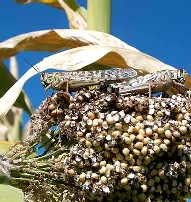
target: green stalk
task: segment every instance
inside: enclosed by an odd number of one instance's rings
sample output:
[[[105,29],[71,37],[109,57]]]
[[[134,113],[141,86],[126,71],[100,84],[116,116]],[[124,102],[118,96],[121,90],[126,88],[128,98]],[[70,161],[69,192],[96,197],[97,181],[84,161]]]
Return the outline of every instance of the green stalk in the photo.
[[[87,18],[88,25],[88,29],[90,30],[94,30],[107,33],[110,33],[111,29],[111,0],[89,0],[87,1],[88,15],[88,20]]]
[[[107,33],[110,33],[111,29],[111,0],[88,0],[87,3],[88,16],[87,19],[88,29]],[[95,63],[94,63],[82,69],[87,70],[93,70],[104,69],[108,69],[108,67],[103,65],[99,65]]]

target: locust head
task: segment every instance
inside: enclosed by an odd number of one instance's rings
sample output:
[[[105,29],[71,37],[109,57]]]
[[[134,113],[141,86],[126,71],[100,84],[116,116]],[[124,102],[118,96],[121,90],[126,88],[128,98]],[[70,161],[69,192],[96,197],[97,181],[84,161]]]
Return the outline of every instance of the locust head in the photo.
[[[45,86],[45,91],[46,91],[50,88],[56,89],[56,85],[59,83],[59,79],[56,77],[54,73],[49,73],[43,72],[41,73],[40,74],[40,79],[41,83],[43,86],[44,88]]]
[[[44,72],[43,71],[40,75],[40,79],[41,83],[43,86],[43,87],[47,88],[50,84],[50,80],[48,74]]]
[[[46,92],[49,88],[51,88],[52,81],[52,77],[54,77],[49,74],[44,72],[41,73],[39,69],[38,68],[38,67],[33,66],[29,61],[24,58],[25,61],[32,67],[36,70],[36,73],[37,71],[40,75],[40,79],[41,83],[45,88]]]

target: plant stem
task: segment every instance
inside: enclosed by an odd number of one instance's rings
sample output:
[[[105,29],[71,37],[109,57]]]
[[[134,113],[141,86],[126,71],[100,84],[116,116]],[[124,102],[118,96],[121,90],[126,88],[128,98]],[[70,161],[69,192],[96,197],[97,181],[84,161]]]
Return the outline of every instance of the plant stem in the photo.
[[[88,29],[91,30],[102,31],[100,32],[110,33],[111,27],[111,0],[89,0],[87,1],[88,13]]]

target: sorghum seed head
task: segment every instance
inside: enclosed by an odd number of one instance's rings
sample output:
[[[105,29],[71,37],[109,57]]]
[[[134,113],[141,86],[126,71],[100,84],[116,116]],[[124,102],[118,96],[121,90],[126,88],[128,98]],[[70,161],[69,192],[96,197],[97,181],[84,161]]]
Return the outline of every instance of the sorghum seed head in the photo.
[[[152,135],[153,131],[151,128],[146,128],[146,130],[145,131],[147,136],[148,136]]]
[[[126,185],[128,183],[128,179],[126,178],[122,178],[121,180],[121,184],[124,185]]]
[[[107,170],[108,169],[104,166],[103,165],[99,171],[100,174],[105,174]]]
[[[147,185],[146,184],[142,184],[141,187],[143,192],[146,192],[147,190]]]
[[[137,142],[134,146],[134,148],[138,149],[142,149],[143,147],[143,143],[141,142]]]
[[[187,133],[187,127],[185,126],[180,126],[179,129],[180,133],[183,135]]]
[[[101,184],[106,184],[107,182],[107,177],[103,176],[102,176],[100,180]]]
[[[169,130],[165,130],[165,137],[170,139],[171,137],[172,139],[172,132]]]
[[[79,177],[80,182],[84,183],[86,179],[86,174],[85,173],[81,173]]]

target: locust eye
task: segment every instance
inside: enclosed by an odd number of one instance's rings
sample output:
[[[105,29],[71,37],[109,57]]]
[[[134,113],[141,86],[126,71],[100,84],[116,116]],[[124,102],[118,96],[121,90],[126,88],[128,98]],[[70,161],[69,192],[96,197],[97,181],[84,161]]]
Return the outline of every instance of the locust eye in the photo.
[[[41,75],[41,76],[43,80],[45,76],[45,72],[42,72]]]
[[[46,80],[46,76],[45,72],[42,72],[40,76],[41,84],[46,88],[48,86],[48,82]]]

